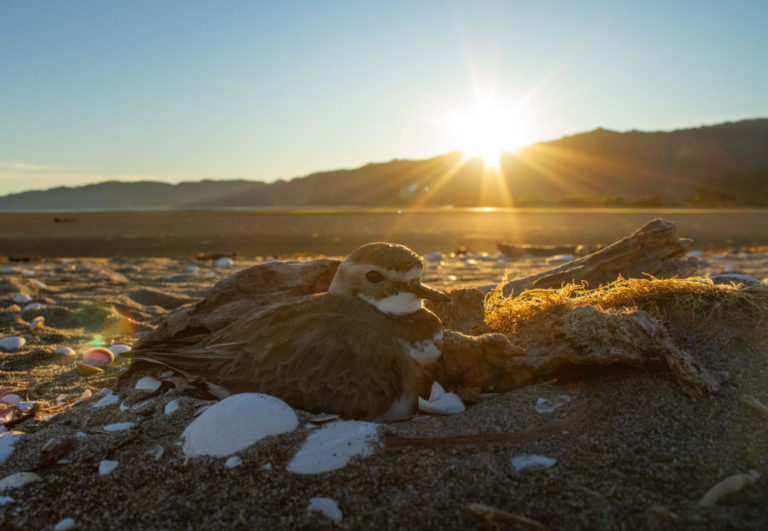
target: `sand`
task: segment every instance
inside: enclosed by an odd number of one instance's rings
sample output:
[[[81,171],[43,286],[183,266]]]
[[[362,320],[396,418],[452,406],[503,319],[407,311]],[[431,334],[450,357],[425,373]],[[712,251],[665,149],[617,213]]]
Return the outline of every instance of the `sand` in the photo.
[[[217,280],[258,260],[238,260],[234,269],[222,269],[188,258],[75,259],[12,264],[14,268],[0,277],[0,337],[22,335],[28,343],[16,352],[0,352],[0,389],[12,390],[38,405],[36,415],[12,427],[23,432],[8,460],[0,465],[0,479],[18,471],[35,471],[43,480],[0,494],[13,499],[0,505],[0,529],[51,529],[60,520],[71,517],[80,529],[353,528],[482,529],[490,526],[464,509],[475,502],[530,518],[551,529],[768,528],[768,419],[741,401],[745,394],[768,404],[768,332],[736,326],[718,335],[709,334],[705,314],[698,323],[666,323],[676,342],[712,369],[730,373],[725,386],[717,395],[696,401],[686,396],[665,367],[652,365],[641,369],[615,367],[560,375],[557,380],[480,398],[460,414],[446,417],[424,416],[379,427],[381,446],[369,457],[356,460],[340,470],[305,476],[286,472],[286,466],[314,428],[307,413],[299,412],[299,427],[291,433],[266,438],[238,453],[243,463],[234,469],[223,466],[227,458],[184,458],[178,438],[207,399],[164,384],[160,393],[147,399],[144,391],[121,392],[120,403],[139,404],[138,409],[121,411],[119,403],[94,409],[98,396],[67,408],[85,390],[116,389],[116,377],[127,364],[119,361],[102,375],[81,376],[74,367],[74,359],[53,354],[56,348],[67,345],[80,353],[93,344],[132,343],[176,307],[200,299]],[[520,277],[552,266],[544,259],[520,259],[500,265],[493,257],[476,256],[473,263],[461,258],[446,259],[438,269],[426,269],[425,280],[443,290],[500,281],[505,268]],[[701,273],[735,271],[762,278],[768,277],[767,253],[708,254],[701,256]],[[755,484],[729,496],[713,507],[696,507],[706,490],[726,476],[752,470],[764,474]],[[537,454],[558,460],[551,468],[515,472],[510,459],[521,454]],[[340,523],[306,509],[313,497],[333,498],[344,515]],[[46,308],[19,312],[7,309],[16,293],[25,292]],[[71,443],[58,457],[41,460],[43,446],[54,438]],[[570,399],[551,413],[538,413],[535,406],[540,397],[557,401],[564,394]],[[109,475],[99,475],[99,462],[106,458],[120,463]],[[125,431],[105,432],[104,425],[132,421],[136,426]],[[45,317],[45,326],[32,333],[27,324],[37,315]],[[180,409],[166,416],[163,408],[171,399],[179,399]]]

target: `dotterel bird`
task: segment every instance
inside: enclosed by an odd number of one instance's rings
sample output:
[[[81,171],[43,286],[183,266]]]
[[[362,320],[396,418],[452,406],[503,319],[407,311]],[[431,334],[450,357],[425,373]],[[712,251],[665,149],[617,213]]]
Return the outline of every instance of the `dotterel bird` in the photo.
[[[334,413],[344,417],[390,420],[409,416],[415,411],[418,396],[428,396],[432,380],[430,367],[441,355],[434,342],[442,336],[442,324],[438,317],[422,307],[422,298],[448,302],[449,296],[420,282],[423,264],[420,258],[407,247],[385,243],[372,243],[357,249],[341,263],[327,292],[274,303],[252,315],[245,315],[219,331],[170,341],[146,344],[131,352],[129,357],[159,363],[217,385],[230,393],[259,392],[279,397],[294,407],[310,411]]]

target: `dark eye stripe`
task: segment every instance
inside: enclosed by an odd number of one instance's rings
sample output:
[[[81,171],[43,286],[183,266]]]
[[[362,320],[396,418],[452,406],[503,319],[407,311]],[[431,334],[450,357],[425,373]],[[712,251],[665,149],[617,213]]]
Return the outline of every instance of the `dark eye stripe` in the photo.
[[[382,275],[379,271],[373,270],[366,272],[366,278],[369,282],[374,283],[378,283],[382,282],[385,278],[383,274]]]

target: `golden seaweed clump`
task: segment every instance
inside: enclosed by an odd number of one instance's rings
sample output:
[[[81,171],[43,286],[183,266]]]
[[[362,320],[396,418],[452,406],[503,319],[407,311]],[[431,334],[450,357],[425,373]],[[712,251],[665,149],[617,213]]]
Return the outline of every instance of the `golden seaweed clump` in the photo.
[[[747,321],[756,326],[768,321],[768,286],[738,286],[730,284],[716,285],[709,279],[701,277],[682,279],[659,279],[650,277],[643,279],[623,279],[591,289],[585,284],[567,284],[558,289],[534,289],[526,291],[513,298],[504,296],[502,290],[503,282],[488,295],[485,306],[485,323],[495,332],[514,335],[520,323],[552,318],[562,312],[582,306],[590,305],[605,310],[616,308],[640,309],[665,322],[673,311],[676,316],[686,315],[695,320],[716,320],[728,314],[729,320],[736,318],[743,323]]]

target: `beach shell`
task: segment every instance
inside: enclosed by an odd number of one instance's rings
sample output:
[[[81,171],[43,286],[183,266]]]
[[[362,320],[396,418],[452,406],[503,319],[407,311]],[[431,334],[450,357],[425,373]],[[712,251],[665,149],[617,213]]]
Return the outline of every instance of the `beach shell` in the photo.
[[[14,498],[13,498],[9,496],[0,496],[0,506],[2,506],[8,503],[10,503],[14,501]]]
[[[419,410],[426,413],[441,415],[448,415],[460,413],[464,411],[465,407],[459,396],[453,393],[446,393],[439,383],[437,381],[433,382],[429,400],[425,400],[419,396],[418,403]]]
[[[105,372],[101,368],[93,366],[83,362],[76,362],[76,366],[79,372],[83,375],[91,375]]]
[[[20,395],[10,392],[4,392],[0,394],[0,403],[14,405],[21,403],[23,399]]]
[[[29,325],[29,329],[30,331],[34,331],[39,328],[42,328],[44,321],[44,317],[40,316],[38,316],[31,321]]]
[[[1,267],[0,268],[0,274],[10,274],[15,273],[16,270],[14,266],[3,266]]]
[[[6,308],[7,311],[16,312],[22,311],[21,310],[21,308],[16,304],[14,304],[7,307]]]
[[[242,463],[242,459],[238,456],[232,456],[227,459],[227,460],[224,465],[227,468],[234,468],[241,465]]]
[[[106,348],[111,352],[112,352],[114,356],[118,356],[122,354],[131,350],[131,348],[129,345],[121,344],[115,344]]]
[[[18,293],[12,298],[13,302],[20,304],[26,304],[32,301],[32,297],[24,293]]]
[[[174,399],[165,404],[164,413],[165,415],[169,415],[173,413],[178,410],[179,406],[179,401],[178,399]]]
[[[29,483],[42,480],[42,477],[33,472],[18,472],[5,477],[0,482],[0,491],[3,491],[21,487]]]
[[[40,289],[47,289],[48,287],[46,284],[39,280],[35,279],[31,279],[30,278],[29,283],[35,286]]]
[[[83,353],[82,360],[85,363],[93,367],[108,367],[114,360],[114,354],[108,349],[100,347],[95,347],[89,349]]]
[[[92,407],[97,408],[105,407],[119,402],[119,397],[113,393],[113,391],[109,389],[104,389],[99,393],[103,396],[100,400],[91,405]]]
[[[760,476],[759,472],[753,470],[746,474],[738,474],[732,475],[722,480],[709,489],[698,503],[697,506],[711,506],[715,504],[724,497],[730,494],[737,492],[745,487],[754,484]]]
[[[355,456],[366,457],[373,454],[378,443],[377,423],[358,421],[339,421],[327,424],[310,434],[305,442],[288,465],[286,470],[298,474],[315,474],[343,468]]]
[[[54,526],[53,531],[67,531],[75,528],[76,525],[74,519],[70,518],[65,518],[60,521]]]
[[[72,348],[68,347],[58,347],[54,352],[54,354],[58,355],[69,356],[74,356],[77,354],[76,353]]]
[[[10,431],[8,432],[0,433],[0,464],[4,463],[14,451],[14,446],[16,442],[23,434],[22,432],[14,431]]]
[[[430,262],[441,262],[445,259],[443,253],[437,252],[433,252],[428,254],[424,257],[425,261]]]
[[[107,460],[102,460],[99,464],[99,475],[106,475],[110,473],[115,470],[115,468],[119,465],[119,461]]]
[[[307,509],[307,512],[318,511],[328,518],[334,521],[339,522],[343,519],[343,514],[339,508],[337,503],[333,499],[324,497],[314,497],[310,499]]]
[[[24,306],[23,310],[26,311],[38,310],[46,308],[45,307],[45,305],[41,303],[33,302],[35,303],[30,303]]]
[[[541,414],[546,414],[554,412],[557,409],[570,402],[571,400],[569,395],[562,394],[555,398],[551,399],[542,397],[538,398],[535,408],[536,411]]]
[[[5,337],[7,338],[0,339],[0,349],[10,351],[14,351],[20,348],[26,344],[26,340],[24,338],[17,336]]]
[[[130,429],[136,424],[132,422],[122,422],[120,423],[116,423],[105,425],[102,429],[105,431],[109,432],[122,431]]]
[[[191,274],[195,275],[199,273],[199,267],[194,265],[189,265],[186,269],[186,271],[190,274]]]
[[[511,459],[511,463],[516,473],[519,473],[526,470],[534,470],[552,467],[558,461],[555,459],[543,456],[527,454],[522,454]]]
[[[85,389],[81,394],[72,404],[72,406],[74,406],[80,403],[90,399],[92,395],[91,391],[89,389]],[[98,368],[99,372],[101,372],[100,368],[99,370]],[[95,369],[97,368],[92,368]]]
[[[231,258],[227,257],[223,257],[218,259],[214,262],[214,266],[219,267],[225,268],[229,268],[233,266],[234,262]]]
[[[281,434],[294,430],[298,424],[298,419],[293,409],[284,402],[273,396],[256,393],[241,393],[226,398],[209,407],[186,427],[182,434],[184,454],[188,457],[205,455],[223,457],[231,455],[250,446],[265,436]]]
[[[159,389],[162,384],[160,380],[150,376],[145,376],[138,380],[135,385],[135,389],[142,390],[146,392],[151,393]]]

